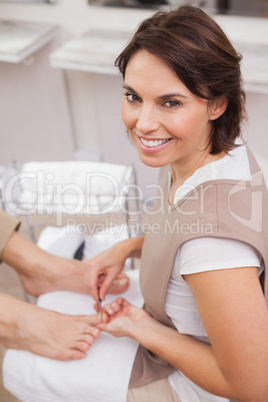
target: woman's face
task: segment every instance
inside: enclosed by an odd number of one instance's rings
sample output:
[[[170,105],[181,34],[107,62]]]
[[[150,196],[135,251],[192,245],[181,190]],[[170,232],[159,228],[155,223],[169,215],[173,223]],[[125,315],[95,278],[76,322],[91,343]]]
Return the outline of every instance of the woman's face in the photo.
[[[208,101],[200,98],[191,93],[170,68],[164,62],[142,49],[134,54],[127,65],[124,83],[124,95],[122,105],[122,119],[133,142],[137,149],[140,160],[147,166],[158,167],[170,164],[173,168],[190,165],[200,159],[201,153],[209,154],[208,142],[211,126],[211,115]]]

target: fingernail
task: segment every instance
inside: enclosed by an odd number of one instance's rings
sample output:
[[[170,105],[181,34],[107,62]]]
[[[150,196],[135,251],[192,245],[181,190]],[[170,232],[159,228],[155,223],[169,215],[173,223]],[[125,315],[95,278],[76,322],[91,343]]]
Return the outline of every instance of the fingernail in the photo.
[[[94,329],[92,332],[92,333],[94,336],[98,336],[99,334],[99,330],[98,329]]]
[[[114,312],[111,308],[109,309],[108,310],[109,315],[112,315]]]

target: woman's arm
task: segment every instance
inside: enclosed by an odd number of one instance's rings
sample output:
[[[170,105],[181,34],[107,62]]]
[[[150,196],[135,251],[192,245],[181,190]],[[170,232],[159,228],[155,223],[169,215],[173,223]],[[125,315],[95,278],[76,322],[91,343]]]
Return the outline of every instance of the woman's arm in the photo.
[[[144,241],[144,236],[140,236],[135,238],[130,238],[117,243],[117,244],[94,257],[90,259],[86,262],[85,283],[89,288],[93,297],[97,302],[98,298],[98,291],[99,277],[101,274],[105,277],[101,284],[100,293],[101,300],[104,300],[105,295],[114,280],[122,270],[127,258],[140,258],[142,246]]]
[[[268,316],[266,306],[257,275],[257,268],[237,268],[237,269],[214,271],[184,276],[192,289],[200,315],[211,342],[211,346],[160,324],[142,310],[130,305],[125,300],[121,303],[114,303],[105,309],[110,313],[116,312],[109,324],[100,324],[100,329],[106,330],[117,336],[129,336],[137,341],[172,364],[194,382],[202,388],[213,394],[241,401],[256,401],[265,402],[268,397]]]
[[[257,273],[257,267],[245,267],[235,269],[206,272],[193,275],[187,275],[185,278],[192,290],[200,316],[211,343],[217,364],[225,380],[238,393],[233,399],[257,401],[267,401],[268,397],[268,315],[266,306]]]

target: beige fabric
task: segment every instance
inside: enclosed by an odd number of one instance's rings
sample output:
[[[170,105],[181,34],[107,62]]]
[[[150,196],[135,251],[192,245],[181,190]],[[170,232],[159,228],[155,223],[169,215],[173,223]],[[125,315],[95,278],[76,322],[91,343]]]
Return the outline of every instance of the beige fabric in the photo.
[[[173,388],[170,384],[168,379],[166,378],[151,383],[147,385],[137,388],[133,388],[128,391],[127,402],[181,402],[177,394]]]
[[[145,303],[145,309],[156,319],[163,324],[175,328],[165,313],[165,300],[167,287],[178,248],[186,241],[201,237],[214,237],[234,239],[242,241],[255,247],[263,257],[265,269],[261,279],[261,282],[268,305],[268,281],[265,272],[268,265],[268,195],[262,175],[256,161],[248,150],[252,178],[250,182],[231,180],[219,180],[209,181],[198,186],[187,194],[184,198],[174,205],[170,206],[167,201],[171,179],[169,167],[161,170],[159,184],[161,190],[159,201],[155,207],[156,214],[150,216],[150,222],[153,230],[150,234],[146,235],[142,251],[140,284]],[[175,370],[172,366],[140,345],[133,367],[129,388],[136,388],[168,376]]]
[[[19,220],[15,219],[15,218],[10,216],[4,212],[0,210],[0,263],[2,260],[2,252],[6,245],[10,237],[14,231],[19,229],[20,224]]]

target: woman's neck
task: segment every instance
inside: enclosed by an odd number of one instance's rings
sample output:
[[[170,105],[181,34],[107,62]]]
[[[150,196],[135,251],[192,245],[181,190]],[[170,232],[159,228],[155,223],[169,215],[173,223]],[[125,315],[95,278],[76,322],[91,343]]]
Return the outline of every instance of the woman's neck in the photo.
[[[172,205],[174,201],[174,197],[177,189],[182,186],[187,179],[193,175],[195,171],[211,162],[216,161],[224,157],[226,155],[225,151],[215,155],[209,153],[209,151],[205,151],[196,155],[196,158],[192,158],[188,162],[185,157],[183,160],[177,161],[171,164],[172,182],[170,191],[169,200],[170,204]]]

